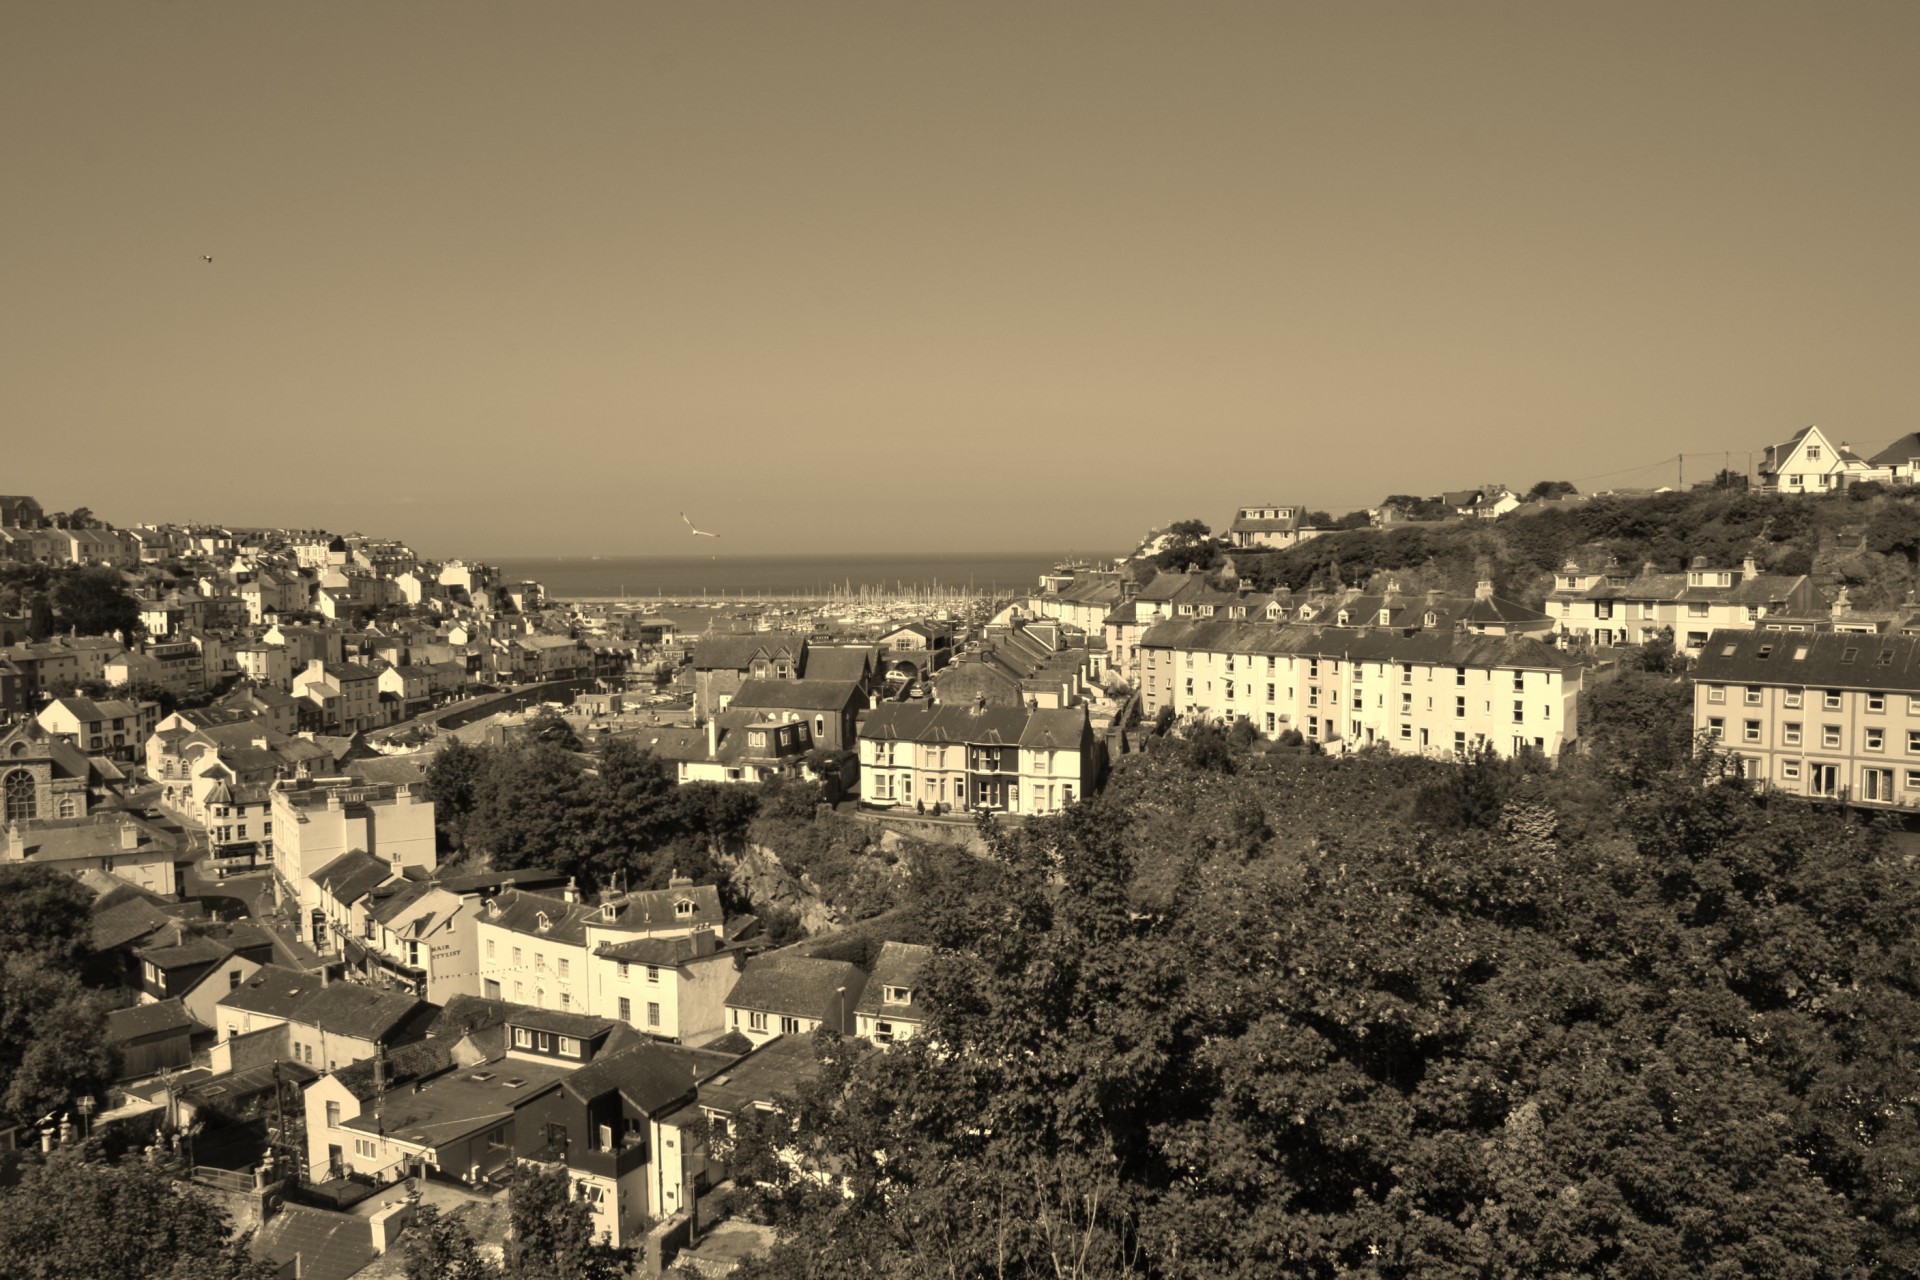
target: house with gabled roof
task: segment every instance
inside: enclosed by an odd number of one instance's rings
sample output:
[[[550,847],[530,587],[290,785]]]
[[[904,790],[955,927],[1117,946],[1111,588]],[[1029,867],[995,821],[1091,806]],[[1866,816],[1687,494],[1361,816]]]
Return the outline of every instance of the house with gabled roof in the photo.
[[[1795,432],[1780,444],[1767,446],[1757,467],[1758,487],[1781,493],[1810,493],[1831,492],[1863,480],[1891,480],[1891,467],[1878,466],[1859,456],[1843,441],[1836,444],[1815,424]]]
[[[1104,761],[1084,706],[1034,709],[991,705],[982,700],[970,706],[884,703],[863,714],[860,724],[861,804],[877,808],[962,809],[1029,815],[1055,813],[1090,794],[1100,776]]]
[[[800,678],[807,650],[807,637],[797,632],[771,631],[740,634],[703,634],[696,640],[692,659],[695,687],[695,707],[700,717],[710,717],[720,710],[747,679],[791,680]]]
[[[673,936],[645,936],[602,942],[591,950],[588,963],[593,1007],[651,1036],[668,1041],[698,1045],[721,1035],[726,1027],[726,1002],[737,980],[743,952],[726,944],[719,929],[704,929]]]
[[[1906,486],[1920,482],[1920,432],[1909,432],[1899,438],[1868,460],[1871,468],[1887,471],[1889,483]]]
[[[221,1041],[280,1024],[287,1025],[291,1058],[317,1070],[334,1070],[421,1037],[437,1010],[404,992],[387,991],[357,983],[332,980],[324,970],[315,975],[268,964],[218,1001],[215,1031]]]
[[[757,1046],[779,1036],[804,1036],[825,1026],[844,1036],[853,1033],[856,1008],[868,981],[865,972],[850,962],[806,957],[785,953],[756,956],[743,967],[726,1001],[728,1031],[740,1033]]]
[[[119,1050],[121,1055],[120,1081],[132,1080],[187,1066],[192,1062],[191,1040],[194,1032],[204,1030],[178,998],[111,1011],[106,1016],[106,1042]]]
[[[159,720],[159,704],[150,701],[96,700],[75,695],[53,699],[37,716],[40,725],[50,733],[67,740],[90,755],[104,755],[123,760],[132,760]]]
[[[1577,659],[1532,637],[1277,626],[1218,620],[1161,622],[1142,636],[1142,710],[1150,719],[1166,707],[1181,717],[1230,724],[1243,718],[1268,735],[1297,730],[1306,740],[1345,750],[1378,745],[1400,752],[1440,755],[1464,752],[1479,742],[1504,755],[1534,749],[1553,756],[1576,738],[1582,667]]]
[[[548,1011],[513,1011],[500,1023],[451,1035],[434,1035],[338,1069],[307,1087],[306,1110],[310,1169],[354,1173],[385,1183],[429,1169],[459,1182],[480,1183],[521,1156],[543,1151],[554,1139],[542,1124],[520,1123],[520,1113],[579,1069],[638,1041],[631,1032],[610,1021]]]
[[[577,1197],[588,1205],[596,1225],[616,1247],[634,1243],[650,1220],[665,1218],[693,1205],[692,1188],[677,1177],[682,1136],[676,1129],[662,1129],[662,1119],[694,1103],[701,1080],[729,1069],[739,1056],[657,1043],[638,1043],[603,1052],[559,1081],[559,1086],[532,1101],[516,1115],[518,1129],[546,1141],[528,1153],[533,1161],[565,1165]]]
[[[6,860],[54,867],[76,877],[88,872],[107,872],[149,891],[171,897],[178,891],[176,865],[187,853],[185,834],[128,811],[105,811],[84,817],[5,822],[0,854]],[[20,771],[8,772],[0,760],[0,790],[24,775]],[[11,792],[5,793],[9,802],[15,798]]]
[[[784,718],[789,714],[809,725],[811,746],[837,750],[851,749],[854,744],[859,713],[871,705],[871,700],[858,682],[806,678],[794,680],[750,679],[743,681],[728,701],[728,709],[768,713],[767,718]]]
[[[1229,545],[1237,548],[1285,549],[1317,534],[1317,530],[1307,529],[1304,525],[1305,509],[1297,505],[1277,504],[1262,504],[1238,508],[1227,532]]]
[[[475,922],[481,995],[561,1011],[612,1017],[620,1014],[619,994],[596,987],[589,958],[601,945],[650,938],[676,938],[704,932],[721,937],[725,921],[716,887],[677,878],[667,889],[630,891],[594,904],[509,889],[486,901]],[[641,1011],[635,1007],[627,1012],[636,1018]]]
[[[674,765],[677,782],[758,783],[781,777],[797,777],[802,771],[804,757],[814,748],[811,723],[799,712],[731,708],[716,713],[702,726],[651,725],[625,734],[659,759]]]
[[[931,947],[888,940],[884,941],[878,954],[874,959],[865,989],[856,1007],[855,1034],[883,1047],[911,1038],[923,1029],[926,1009],[920,994],[919,981],[922,970],[932,955]]]

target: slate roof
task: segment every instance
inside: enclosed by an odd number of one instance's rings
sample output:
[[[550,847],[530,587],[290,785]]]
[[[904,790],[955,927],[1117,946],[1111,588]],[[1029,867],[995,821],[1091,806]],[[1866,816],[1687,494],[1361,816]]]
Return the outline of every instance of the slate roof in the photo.
[[[1920,693],[1920,637],[1878,634],[1753,631],[1716,629],[1702,648],[1691,674],[1696,683],[1728,683]]]
[[[584,1014],[524,1007],[506,1019],[509,1024],[590,1041],[622,1025],[615,1020]]]
[[[691,960],[726,953],[707,943],[703,949],[699,940],[692,936],[671,937],[643,937],[621,942],[602,943],[595,951],[596,956],[622,962],[643,964],[676,969]]]
[[[391,756],[374,756],[350,762],[343,766],[343,773],[363,784],[411,785],[423,783],[432,757],[424,752]]]
[[[378,1041],[389,1037],[430,1006],[403,992],[385,991],[354,982],[337,981],[299,998],[293,1021],[318,1028],[327,1033]]]
[[[730,1066],[736,1056],[646,1041],[611,1054],[603,1052],[590,1063],[579,1068],[562,1082],[563,1089],[587,1103],[613,1089],[628,1103],[649,1116],[657,1116],[693,1095],[698,1081]]]
[[[263,966],[218,1002],[219,1006],[290,1020],[296,1016],[300,1006],[300,1000],[320,988],[320,977],[281,966],[271,964]]]
[[[375,1059],[365,1059],[335,1070],[333,1077],[354,1097],[363,1102],[371,1101],[377,1095],[376,1070],[388,1091],[433,1077],[454,1065],[451,1050],[456,1036],[442,1039],[432,1038],[400,1046],[386,1052],[377,1065]]]
[[[1403,634],[1398,632],[1275,625],[1251,621],[1211,619],[1163,621],[1147,629],[1141,639],[1141,647],[1241,654],[1312,657],[1371,662],[1408,662],[1481,668],[1518,668],[1567,671],[1579,668],[1579,660],[1529,636],[1478,636],[1432,631]]]
[[[809,645],[806,651],[803,672],[806,679],[811,680],[858,682],[867,679],[877,662],[877,651],[873,646]]]
[[[202,1027],[188,1012],[180,999],[174,998],[111,1011],[106,1015],[106,1033],[108,1041],[122,1044],[146,1037],[172,1033],[189,1033]]]
[[[805,1083],[819,1077],[821,1070],[810,1036],[780,1036],[768,1042],[724,1071],[702,1082],[699,1088],[698,1101],[701,1107],[731,1115],[753,1106],[771,1104],[777,1097],[789,1094]]]
[[[184,925],[178,925],[172,933],[157,935],[151,944],[135,948],[134,955],[144,962],[151,963],[163,971],[198,964],[213,964],[238,951],[272,946],[272,937],[255,926],[238,923],[200,933],[188,931]]]
[[[282,1267],[291,1267],[297,1256],[301,1280],[345,1280],[371,1263],[377,1255],[373,1247],[371,1227],[367,1218],[288,1204],[267,1220],[251,1242],[253,1257],[269,1260]]]
[[[919,974],[933,953],[930,947],[886,940],[875,960],[867,986],[856,1006],[856,1012],[878,1017],[898,1018],[917,1021],[924,1019],[926,1010],[919,998]],[[885,990],[888,986],[908,989],[913,998],[906,1004],[890,1004],[885,1001]]]
[[[736,709],[761,708],[789,710],[840,711],[852,704],[865,701],[856,681],[816,679],[810,677],[796,680],[746,679],[732,696],[729,706]]]
[[[791,956],[766,955],[747,962],[725,1003],[729,1007],[818,1019],[830,1016],[840,986],[855,992],[865,979],[863,972],[852,963]]]
[[[1896,440],[1889,446],[1873,456],[1869,461],[1874,467],[1892,466],[1920,457],[1920,432],[1910,432]]]
[[[427,1036],[455,1039],[463,1035],[490,1027],[500,1026],[525,1014],[537,1012],[538,1007],[465,994],[452,995],[427,1028]]]
[[[1089,725],[1084,707],[1032,710],[1022,707],[990,705],[983,708],[948,704],[928,707],[911,703],[885,703],[863,714],[860,723],[860,736],[868,739],[980,745],[1019,745],[1073,750],[1082,746]]]
[[[395,873],[392,865],[362,850],[355,849],[341,855],[314,872],[310,879],[316,884],[326,889],[333,898],[344,905],[351,905],[379,885],[392,878]]]
[[[695,670],[747,670],[756,658],[775,660],[784,657],[797,668],[806,650],[806,637],[798,632],[770,631],[738,634],[703,634],[698,637],[692,663]]]
[[[173,917],[145,898],[131,897],[95,913],[90,921],[91,940],[95,951],[108,951],[137,941],[169,923]]]
[[[561,899],[514,889],[506,889],[493,900],[499,909],[497,914],[488,913],[478,917],[487,923],[532,937],[546,938],[574,945],[584,945],[586,917],[598,909],[579,903],[569,903]],[[539,928],[540,918],[544,914],[550,926],[544,932]]]
[[[1024,747],[1072,750],[1082,748],[1089,730],[1089,723],[1085,707],[1040,709],[1030,712],[1018,744]]]
[[[721,928],[724,920],[717,887],[713,885],[683,885],[661,889],[632,891],[615,901],[617,926],[633,929],[648,927],[696,928],[705,925]],[[678,909],[681,903],[691,904],[691,910],[683,916]],[[597,914],[594,918],[597,923],[602,918]],[[588,908],[598,913],[601,908]]]
[[[519,1107],[542,1095],[577,1069],[573,1065],[523,1059],[495,1059],[456,1070],[444,1071],[423,1083],[421,1089],[391,1088],[385,1093],[380,1119],[366,1110],[342,1126],[364,1132],[378,1131],[400,1141],[431,1148],[500,1124]]]
[[[23,832],[25,860],[51,862],[111,857],[133,852],[162,856],[181,851],[187,844],[183,836],[124,810],[108,810],[78,818],[39,820]],[[121,843],[121,827],[129,824],[137,830],[135,850],[125,850]],[[87,775],[83,764],[79,776]]]

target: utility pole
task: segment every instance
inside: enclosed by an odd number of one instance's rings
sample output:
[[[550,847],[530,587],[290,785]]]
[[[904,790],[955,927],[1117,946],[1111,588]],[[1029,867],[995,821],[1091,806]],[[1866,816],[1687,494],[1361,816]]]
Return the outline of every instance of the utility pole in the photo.
[[[1677,473],[1676,488],[1680,490],[1684,490],[1684,453],[1680,453],[1676,459]]]

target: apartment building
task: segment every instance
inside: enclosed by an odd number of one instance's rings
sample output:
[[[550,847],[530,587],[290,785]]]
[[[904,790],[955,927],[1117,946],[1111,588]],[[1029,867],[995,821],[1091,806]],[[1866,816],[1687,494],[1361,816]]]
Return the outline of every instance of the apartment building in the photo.
[[[957,808],[1034,815],[1055,813],[1089,794],[1100,777],[1102,761],[1084,706],[1036,710],[976,703],[970,707],[885,703],[862,715],[860,731],[861,803],[870,807]]]
[[[1416,754],[1448,754],[1482,743],[1505,755],[1527,748],[1553,755],[1576,739],[1582,668],[1575,659],[1531,637],[1290,627],[1215,619],[1158,623],[1143,634],[1141,645],[1143,711],[1151,719],[1165,706],[1181,717],[1231,723],[1244,718],[1269,736],[1296,729],[1309,741],[1348,750],[1377,745]]]
[[[1751,556],[1736,567],[1713,566],[1703,557],[1695,557],[1683,573],[1660,573],[1649,563],[1630,576],[1613,561],[1600,568],[1584,568],[1572,560],[1561,568],[1545,603],[1556,633],[1605,645],[1647,643],[1670,630],[1677,648],[1696,656],[1716,629],[1761,629],[1773,618],[1806,617],[1820,607],[1819,595],[1808,575],[1763,574]]]
[[[1739,759],[1749,777],[1783,792],[1879,807],[1920,807],[1920,636],[1720,631],[1711,636],[1694,668],[1694,726]]]

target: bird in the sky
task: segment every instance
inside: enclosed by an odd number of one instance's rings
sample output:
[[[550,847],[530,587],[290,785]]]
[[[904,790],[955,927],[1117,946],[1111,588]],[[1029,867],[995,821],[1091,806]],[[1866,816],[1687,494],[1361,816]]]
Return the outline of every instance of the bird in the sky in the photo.
[[[212,255],[203,255],[202,256],[204,262],[211,264],[214,260]]]
[[[722,535],[698,529],[683,511],[680,514],[682,519],[688,526],[693,536],[717,538]]]

